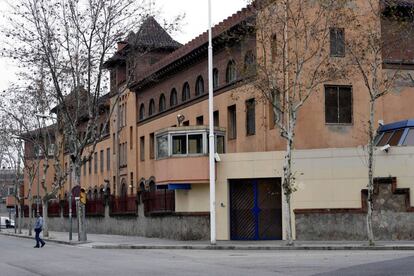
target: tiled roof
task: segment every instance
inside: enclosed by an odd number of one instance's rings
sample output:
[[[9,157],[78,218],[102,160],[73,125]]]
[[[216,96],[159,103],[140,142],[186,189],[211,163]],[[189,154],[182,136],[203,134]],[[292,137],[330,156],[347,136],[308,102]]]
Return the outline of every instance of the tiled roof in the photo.
[[[173,39],[160,25],[154,18],[151,16],[144,20],[139,30],[136,34],[132,32],[128,35],[127,41],[131,46],[149,48],[156,49],[160,48],[175,49],[180,48],[181,44]]]
[[[189,54],[193,51],[199,48],[208,43],[208,31],[204,32],[189,42],[150,67],[145,75],[134,84],[137,84],[171,64]],[[255,4],[251,4],[246,7],[230,16],[212,28],[212,33],[213,39],[218,37],[225,32],[239,24],[255,14]]]

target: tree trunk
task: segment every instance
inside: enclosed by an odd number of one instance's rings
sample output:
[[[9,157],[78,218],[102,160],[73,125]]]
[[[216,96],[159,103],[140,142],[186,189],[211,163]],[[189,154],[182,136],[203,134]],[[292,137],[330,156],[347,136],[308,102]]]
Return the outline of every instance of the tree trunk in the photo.
[[[369,132],[368,155],[368,183],[367,188],[368,192],[367,205],[367,214],[366,218],[367,228],[367,234],[369,245],[374,245],[374,237],[372,223],[373,198],[374,180],[373,182],[374,166],[374,137],[375,139],[374,133],[374,129],[373,125],[374,121],[375,105],[375,101],[371,99],[370,104],[370,109]]]
[[[78,222],[78,240],[83,242],[87,241],[86,227],[85,220],[85,205],[80,202],[77,203],[78,209],[78,214],[77,212]],[[79,187],[80,187],[81,161],[80,159],[77,159],[74,165],[75,165],[75,185],[79,185]]]
[[[18,210],[18,233],[21,234],[22,234],[22,209],[21,205],[22,206],[20,201],[19,199]]]
[[[293,140],[289,137],[288,141],[287,146],[285,158],[283,170],[284,172],[283,189],[285,197],[285,208],[286,206],[285,215],[285,231],[287,243],[289,245],[293,245],[292,229],[291,206],[292,183],[291,163],[292,157],[292,146]]]
[[[49,201],[45,200],[42,205],[43,219],[44,223],[43,228],[43,236],[45,237],[49,237],[48,226],[47,227],[48,213],[48,202]]]
[[[28,235],[31,236],[32,236],[32,216],[33,218],[32,211],[32,205],[30,200],[29,203],[29,211],[28,226]]]

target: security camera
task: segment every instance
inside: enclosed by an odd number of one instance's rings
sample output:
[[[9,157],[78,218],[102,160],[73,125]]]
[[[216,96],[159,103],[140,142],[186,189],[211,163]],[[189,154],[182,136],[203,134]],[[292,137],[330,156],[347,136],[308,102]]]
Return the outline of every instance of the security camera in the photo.
[[[217,162],[221,162],[221,160],[218,153],[215,153],[214,156],[215,161]]]
[[[387,154],[388,152],[391,147],[389,144],[387,144],[383,146],[379,149],[382,151],[385,151]]]
[[[379,126],[383,126],[384,125],[384,121],[382,120],[378,120],[378,124]]]

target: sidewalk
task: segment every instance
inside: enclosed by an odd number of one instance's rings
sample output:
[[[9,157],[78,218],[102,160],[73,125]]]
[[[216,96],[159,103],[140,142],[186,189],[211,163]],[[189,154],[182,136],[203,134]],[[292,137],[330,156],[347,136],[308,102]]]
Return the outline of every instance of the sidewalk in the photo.
[[[100,234],[88,234],[88,242],[78,242],[77,237],[77,233],[73,233],[73,240],[69,242],[69,234],[66,232],[59,232],[49,231],[49,237],[44,239],[45,241],[76,246],[98,249],[172,249],[207,250],[414,250],[414,241],[378,241],[375,246],[368,246],[366,241],[296,241],[294,246],[287,246],[285,241],[218,241],[216,245],[210,245],[210,241],[181,241],[133,236],[110,235]],[[0,234],[22,238],[34,239],[34,232],[32,236],[28,236],[28,230],[23,230],[21,234],[14,234],[14,229],[2,229]]]

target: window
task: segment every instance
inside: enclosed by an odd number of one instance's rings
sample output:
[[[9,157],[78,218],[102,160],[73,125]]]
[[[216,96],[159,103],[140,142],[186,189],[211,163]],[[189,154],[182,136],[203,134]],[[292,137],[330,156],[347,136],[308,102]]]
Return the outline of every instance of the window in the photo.
[[[203,152],[203,135],[201,134],[192,134],[188,135],[188,153],[191,154],[202,154]]]
[[[187,153],[186,136],[187,135],[175,135],[173,136],[172,137],[172,153],[173,155],[177,155],[186,154]]]
[[[144,104],[142,104],[140,105],[139,114],[139,120],[144,120],[145,116],[145,108]]]
[[[165,110],[166,108],[166,102],[164,94],[161,94],[159,101],[159,112],[161,112]]]
[[[113,148],[113,154],[115,154],[116,144],[116,137],[114,132],[113,135],[113,142],[112,140],[113,144],[112,146]]]
[[[376,146],[383,146],[387,144],[388,144],[391,146],[398,146],[402,136],[404,133],[405,129],[397,129],[399,130],[384,132],[382,135],[380,139],[376,144]],[[407,140],[408,136],[407,137],[403,143],[402,141],[402,145],[405,145],[405,141]]]
[[[224,144],[224,136],[222,135],[216,135],[216,152],[220,154],[221,154],[225,153]]]
[[[219,111],[217,110],[213,112],[213,125],[216,127],[220,126],[219,125]]]
[[[103,172],[104,170],[104,152],[102,149],[100,152],[100,172]]]
[[[330,28],[330,56],[333,57],[344,57],[345,55],[345,30],[342,28]]]
[[[168,136],[166,135],[161,136],[157,137],[157,158],[163,158],[168,156]]]
[[[154,133],[150,133],[150,142],[149,147],[150,145],[149,151],[150,155],[150,159],[154,159]]]
[[[274,129],[276,124],[275,119],[275,115],[273,107],[274,107],[272,103],[269,103],[269,129]]]
[[[252,51],[250,50],[246,53],[244,61],[244,73],[248,76],[252,75],[255,73],[256,69],[256,59]]]
[[[184,102],[190,99],[190,87],[188,83],[189,82],[186,82],[183,87],[182,92],[182,101]]]
[[[96,151],[94,154],[94,173],[97,174],[98,172],[98,154]]]
[[[246,101],[246,135],[254,135],[255,133],[255,101],[254,99],[250,99]]]
[[[219,85],[219,72],[217,68],[214,68],[213,71],[213,88],[216,89]]]
[[[237,77],[236,70],[236,64],[234,60],[230,60],[227,65],[226,72],[226,83],[231,83],[235,81],[236,81]]]
[[[132,196],[133,194],[134,188],[133,173],[132,171],[130,174],[130,192]]]
[[[189,120],[187,120],[183,122],[182,125],[183,126],[189,126],[190,124]]]
[[[134,149],[133,148],[133,143],[134,145],[133,140],[133,128],[134,127],[130,126],[130,150]]]
[[[143,136],[141,137],[140,138],[140,161],[144,161],[145,159],[145,137]]]
[[[328,124],[352,124],[352,88],[348,86],[325,86],[325,122]]]
[[[271,59],[272,63],[275,63],[277,55],[277,38],[276,34],[273,34],[271,38]]]
[[[153,99],[151,99],[149,105],[149,111],[148,116],[151,116],[155,114],[155,103]]]
[[[90,160],[88,161],[89,165],[88,172],[90,176],[92,173],[92,160]]]
[[[119,104],[119,117],[118,124],[121,129],[123,126],[123,116],[124,118],[123,111],[124,113],[123,109],[123,105],[121,104]]]
[[[177,105],[178,102],[177,97],[177,92],[175,88],[173,88],[171,92],[170,99],[170,107],[172,107],[176,105]]]
[[[110,165],[110,148],[108,148],[106,149],[107,153],[107,161],[106,159],[107,163],[107,169],[106,167],[107,171],[109,171],[111,166]]]
[[[414,130],[412,127],[408,132],[406,137],[403,143],[402,144],[402,145],[407,146],[414,146]]]
[[[196,125],[203,125],[204,124],[203,120],[203,116],[199,116],[197,117],[196,118]]]
[[[237,137],[237,130],[236,111],[236,105],[233,105],[228,107],[228,138],[229,140],[238,138]]]
[[[195,90],[196,96],[202,95],[204,92],[204,82],[202,76],[198,76],[197,78],[196,85],[196,92]]]

